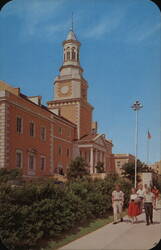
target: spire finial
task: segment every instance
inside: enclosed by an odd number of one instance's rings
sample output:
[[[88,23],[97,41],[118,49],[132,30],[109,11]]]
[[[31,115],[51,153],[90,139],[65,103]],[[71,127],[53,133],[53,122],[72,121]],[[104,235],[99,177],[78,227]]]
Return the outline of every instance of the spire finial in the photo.
[[[71,25],[71,29],[73,32],[73,13],[72,11],[72,16]]]

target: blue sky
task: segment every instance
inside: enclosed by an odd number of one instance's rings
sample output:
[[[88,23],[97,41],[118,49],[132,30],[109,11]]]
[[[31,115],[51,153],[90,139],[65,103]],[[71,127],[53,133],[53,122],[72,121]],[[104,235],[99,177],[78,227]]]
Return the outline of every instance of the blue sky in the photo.
[[[42,0],[14,0],[3,7],[0,16],[0,56],[1,60],[0,65],[0,79],[3,80],[16,87],[20,87],[22,92],[27,95],[42,95],[44,104],[53,98],[53,82],[56,75],[58,75],[58,70],[62,63],[62,42],[66,36],[71,24],[71,13],[74,12],[74,29],[79,41],[81,42],[81,64],[84,69],[84,76],[87,80],[89,84],[89,88],[88,92],[89,102],[95,107],[93,119],[98,121],[100,133],[105,133],[107,137],[113,140],[114,147],[113,153],[134,153],[135,113],[129,107],[138,99],[143,103],[144,107],[139,113],[139,148],[138,156],[142,161],[146,161],[147,138],[146,137],[147,130],[149,129],[152,136],[150,143],[150,162],[159,161],[161,155],[160,138],[161,128],[160,124],[161,120],[161,99],[160,95],[161,89],[161,15],[157,6],[149,0]]]

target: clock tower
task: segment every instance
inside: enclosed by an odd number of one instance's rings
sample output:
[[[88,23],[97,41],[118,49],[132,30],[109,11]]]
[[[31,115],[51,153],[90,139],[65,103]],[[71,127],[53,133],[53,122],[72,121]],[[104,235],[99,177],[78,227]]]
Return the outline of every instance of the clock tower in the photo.
[[[54,85],[54,100],[48,102],[48,108],[53,112],[64,117],[77,125],[78,131],[78,140],[82,137],[91,133],[92,127],[92,113],[93,107],[88,103],[87,96],[88,83],[83,76],[83,70],[80,64],[80,43],[77,39],[73,29],[70,29],[66,39],[63,43],[63,63],[59,70],[60,74],[55,78]]]

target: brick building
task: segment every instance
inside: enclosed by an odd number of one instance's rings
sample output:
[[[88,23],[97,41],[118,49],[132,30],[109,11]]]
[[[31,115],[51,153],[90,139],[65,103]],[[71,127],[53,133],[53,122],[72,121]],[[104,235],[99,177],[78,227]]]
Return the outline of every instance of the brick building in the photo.
[[[38,96],[32,97],[28,97],[22,94],[19,89],[14,89],[8,85],[0,81],[1,90],[0,91],[0,168],[6,167],[11,168],[19,167],[17,168],[23,168],[23,174],[26,176],[35,176],[50,175],[56,172],[65,171],[71,160],[74,156],[73,153],[74,141],[76,134],[76,126],[72,123],[64,118],[56,115],[47,109],[45,106],[41,105],[41,98]]]
[[[98,162],[102,162],[107,173],[115,170],[114,158],[112,152],[112,141],[107,139],[104,134],[97,134],[97,123],[92,121],[92,116],[93,106],[88,103],[87,93],[88,85],[87,81],[83,78],[83,70],[80,64],[80,43],[71,29],[66,39],[63,43],[63,64],[60,69],[60,75],[55,78],[54,85],[54,99],[48,102],[47,107],[41,104],[41,96],[36,96],[28,97],[21,93],[20,88],[14,88],[1,81],[0,84],[0,168],[6,167],[9,168],[23,168],[23,176],[50,176],[56,173],[64,174],[72,159],[79,155],[83,157],[89,165],[89,169],[91,174],[96,172],[96,166]]]

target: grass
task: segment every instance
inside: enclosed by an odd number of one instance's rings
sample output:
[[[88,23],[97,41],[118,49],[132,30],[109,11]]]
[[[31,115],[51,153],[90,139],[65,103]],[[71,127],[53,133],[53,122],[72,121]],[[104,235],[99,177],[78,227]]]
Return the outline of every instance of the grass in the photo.
[[[47,247],[45,248],[40,249],[43,250],[55,250],[65,245],[90,233],[95,231],[100,228],[106,225],[107,224],[111,223],[113,221],[113,217],[112,212],[108,217],[104,218],[95,219],[95,220],[90,222],[88,225],[81,227],[79,227],[77,231],[73,233],[68,233],[70,234],[65,235],[63,239],[56,241],[51,241],[49,242]],[[126,215],[127,211],[126,210],[123,212],[123,216]]]

